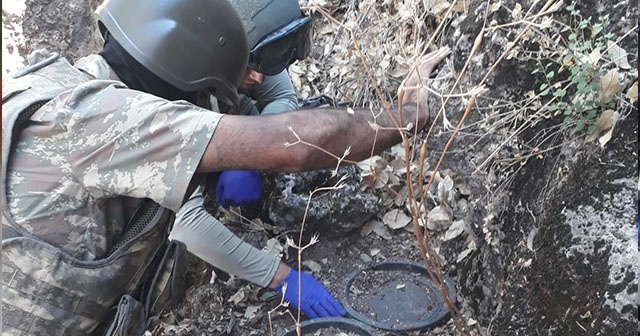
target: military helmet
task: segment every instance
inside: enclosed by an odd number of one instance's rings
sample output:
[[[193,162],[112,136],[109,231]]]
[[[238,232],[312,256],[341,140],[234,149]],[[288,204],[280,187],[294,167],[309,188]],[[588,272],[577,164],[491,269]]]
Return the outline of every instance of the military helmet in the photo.
[[[249,67],[255,70],[268,75],[273,75],[280,72],[297,59],[303,59],[308,55],[310,47],[310,18],[302,14],[297,0],[230,0],[242,19],[247,35],[250,52]]]
[[[238,101],[237,91],[247,66],[248,49],[246,35],[240,18],[232,5],[226,0],[170,0],[166,1],[146,0],[105,0],[96,11],[101,32],[107,30],[130,55],[153,73],[168,83],[181,90],[189,92],[209,89],[219,99],[229,104],[237,105]]]

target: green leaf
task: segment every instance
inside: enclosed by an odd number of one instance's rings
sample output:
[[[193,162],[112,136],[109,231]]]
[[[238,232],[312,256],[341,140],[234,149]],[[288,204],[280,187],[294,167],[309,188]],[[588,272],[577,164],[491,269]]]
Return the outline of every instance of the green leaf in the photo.
[[[532,75],[537,73],[538,71],[539,73],[539,69],[538,68],[534,70],[531,72]]]
[[[549,94],[550,89],[548,88],[546,89],[540,93],[541,96],[545,96]]]
[[[579,29],[583,29],[589,26],[590,22],[589,19],[591,18],[583,20],[582,20],[579,25]]]
[[[572,75],[576,75],[580,72],[580,68],[578,67],[571,67],[570,71]]]
[[[555,73],[554,71],[550,71],[550,72],[546,74],[546,78],[549,79],[554,78],[552,77],[556,74]]]
[[[600,22],[599,24],[594,24],[592,27],[591,37],[595,37],[603,30],[603,26]]]
[[[596,129],[596,125],[594,123],[592,126],[591,124],[588,128],[588,134],[592,134],[595,133]]]
[[[556,89],[558,90],[554,91],[553,95],[554,97],[558,97],[561,98],[565,96],[566,92],[566,90],[562,89]]]
[[[539,90],[541,90],[541,91],[546,89],[549,85],[547,83],[543,83],[542,85],[541,83]]]
[[[580,81],[577,86],[577,89],[579,93],[586,93],[586,92],[585,88],[587,87],[587,83],[583,81]]]
[[[583,111],[583,107],[581,102],[577,101],[574,105],[574,108],[577,113],[582,113]]]
[[[587,114],[587,119],[591,119],[590,120],[595,118],[596,116],[596,110],[594,109],[590,110],[589,110]]]
[[[570,116],[566,116],[563,121],[563,123],[570,123],[572,119]]]
[[[573,33],[569,35],[568,38],[571,41],[575,41],[577,37],[577,34],[575,33]],[[570,49],[576,49],[574,48],[576,47],[572,48]]]
[[[572,114],[572,110],[573,109],[569,108],[568,109],[564,111],[564,115],[569,116]]]
[[[565,8],[569,11],[573,11],[575,8],[574,4],[572,4],[568,6]]]

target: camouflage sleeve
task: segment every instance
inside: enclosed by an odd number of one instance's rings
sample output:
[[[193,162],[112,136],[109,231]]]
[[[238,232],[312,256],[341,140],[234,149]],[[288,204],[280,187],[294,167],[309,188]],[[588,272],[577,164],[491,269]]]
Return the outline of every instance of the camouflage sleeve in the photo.
[[[108,81],[90,81],[59,97],[64,104],[67,142],[70,165],[73,172],[88,191],[98,198],[119,195],[140,198],[150,198],[167,208],[176,211],[180,208],[189,184],[222,115],[218,113],[200,108],[186,102],[172,102],[141,92],[127,89]]]
[[[286,70],[274,76],[265,76],[264,82],[258,85],[251,91],[250,95],[256,102],[256,106],[261,115],[278,113],[296,110],[298,106],[297,96],[290,78]]]

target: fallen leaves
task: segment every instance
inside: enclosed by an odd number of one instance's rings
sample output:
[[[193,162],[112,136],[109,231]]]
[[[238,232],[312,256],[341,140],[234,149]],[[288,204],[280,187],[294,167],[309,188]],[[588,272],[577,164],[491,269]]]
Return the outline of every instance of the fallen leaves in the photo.
[[[637,102],[638,100],[638,83],[637,79],[629,89],[628,89],[626,94],[627,96],[630,100],[632,104]]]
[[[313,274],[320,274],[322,267],[318,262],[311,260],[304,260],[301,264],[309,268]]]
[[[392,239],[392,237],[388,227],[380,221],[374,219],[368,222],[362,227],[360,232],[361,236],[366,236],[373,232],[377,235],[386,240]]]
[[[456,220],[450,225],[448,229],[445,233],[443,240],[448,241],[453,239],[461,235],[465,230],[465,224],[464,220]]]
[[[596,121],[594,133],[588,136],[586,140],[588,142],[594,141],[595,139],[599,137],[601,132],[608,131],[599,138],[599,142],[602,148],[610,141],[614,130],[615,125],[620,118],[620,114],[616,111],[609,109],[604,111]]]
[[[428,213],[427,228],[431,230],[437,231],[441,231],[446,229],[452,224],[453,216],[452,211],[448,207],[443,205],[437,206]]]
[[[402,228],[411,223],[411,217],[407,216],[402,210],[397,209],[393,209],[385,214],[383,217],[383,223],[389,227],[394,230]]]
[[[622,48],[612,41],[607,41],[607,48],[612,57],[613,62],[621,69],[627,70],[632,69],[631,65],[628,63],[627,56],[627,52]]]
[[[617,69],[611,69],[604,75],[600,77],[600,83],[599,96],[601,104],[603,105],[610,102],[616,94],[620,92],[621,87],[618,75]]]

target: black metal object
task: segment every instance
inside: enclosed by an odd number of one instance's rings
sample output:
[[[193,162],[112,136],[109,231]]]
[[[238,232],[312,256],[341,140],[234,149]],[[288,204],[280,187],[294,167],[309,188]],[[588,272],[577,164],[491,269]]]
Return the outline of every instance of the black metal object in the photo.
[[[427,269],[420,265],[403,261],[395,261],[381,263],[362,270],[357,270],[347,275],[346,286],[342,303],[348,315],[366,324],[380,329],[401,332],[431,328],[446,320],[449,315],[448,308],[438,288],[429,278]],[[367,292],[358,294],[372,310],[368,315],[358,311],[354,307],[353,293],[351,288],[358,276],[374,271],[397,271],[399,276],[383,283]],[[451,299],[455,302],[455,289],[450,279],[444,278]]]
[[[335,106],[334,100],[330,97],[326,95],[319,95],[321,96],[316,96],[308,98],[299,103],[299,109],[314,108],[331,106]]]
[[[316,319],[301,322],[301,335],[310,335],[316,331],[333,327],[345,331],[364,336],[372,336],[376,335],[369,326],[357,320],[346,318],[320,318]],[[295,327],[293,329],[288,331],[281,336],[298,336]]]

